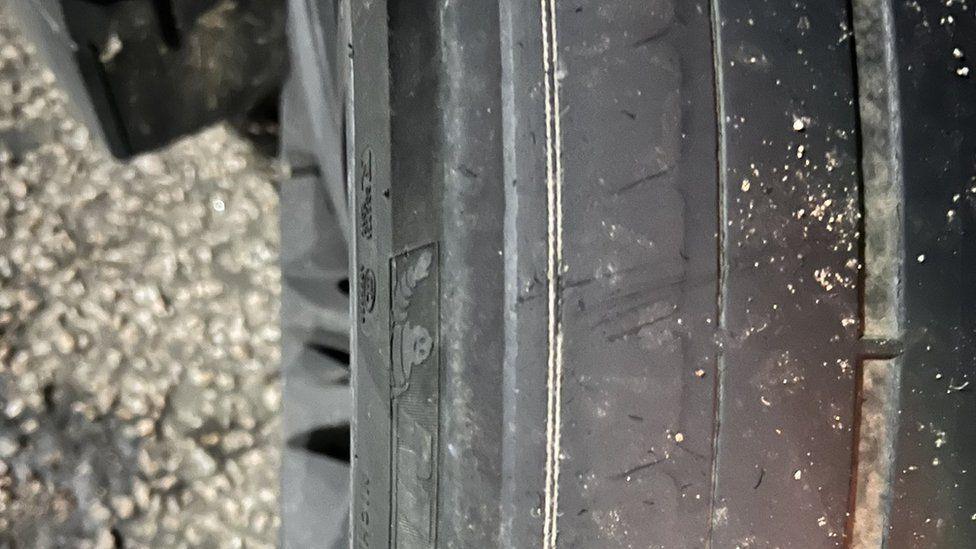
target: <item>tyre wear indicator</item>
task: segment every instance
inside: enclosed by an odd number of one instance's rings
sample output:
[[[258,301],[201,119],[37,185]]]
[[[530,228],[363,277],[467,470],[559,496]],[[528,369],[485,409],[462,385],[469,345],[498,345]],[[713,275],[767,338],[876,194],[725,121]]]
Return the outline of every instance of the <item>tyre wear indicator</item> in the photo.
[[[436,540],[437,474],[439,415],[439,303],[437,246],[430,244],[394,257],[391,266],[391,437],[391,489],[391,546],[399,549],[434,548]]]

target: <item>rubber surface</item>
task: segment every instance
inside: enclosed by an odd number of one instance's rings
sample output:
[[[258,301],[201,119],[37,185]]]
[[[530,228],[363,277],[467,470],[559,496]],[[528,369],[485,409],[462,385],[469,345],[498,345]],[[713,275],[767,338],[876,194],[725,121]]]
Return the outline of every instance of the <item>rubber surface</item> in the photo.
[[[900,393],[900,428],[896,444],[889,547],[959,547],[972,545],[976,537],[976,422],[976,324],[973,311],[976,298],[972,275],[976,258],[973,235],[976,210],[976,167],[972,161],[976,152],[976,82],[969,72],[976,49],[976,17],[973,5],[894,3],[896,64],[901,97],[905,185],[903,204],[906,221],[904,301],[906,320],[904,368]]]
[[[917,343],[944,331],[970,341],[971,328],[946,305],[933,305],[923,338],[912,330],[925,317],[912,297],[933,275],[913,251],[931,245],[936,233],[924,229],[932,194],[912,198],[936,161],[958,182],[969,167],[954,162],[973,135],[960,127],[973,102],[958,95],[970,81],[940,63],[924,63],[953,40],[955,30],[933,35],[908,6],[858,0],[862,13],[889,13],[895,23],[858,23],[848,2],[780,5],[761,1],[460,4],[352,2],[349,28],[352,53],[348,131],[352,217],[358,221],[355,262],[359,285],[353,372],[357,411],[353,449],[353,542],[356,547],[581,547],[768,546],[772,547],[911,546],[927,536],[952,545],[970,537],[960,476],[974,455],[963,440],[929,482],[908,464],[931,452],[914,436],[962,420],[972,362],[958,339],[937,346],[958,359],[947,400],[923,405]],[[909,502],[914,493],[947,495],[941,523],[929,527],[932,510]],[[972,254],[941,232],[937,239],[962,270]],[[923,92],[945,98],[930,110],[903,106]],[[902,155],[902,125],[907,152],[950,139],[951,146],[924,154]],[[965,224],[969,216],[954,210],[953,223]],[[967,294],[947,279],[939,287]],[[946,267],[937,278],[965,272]],[[903,215],[896,202],[911,199]]]

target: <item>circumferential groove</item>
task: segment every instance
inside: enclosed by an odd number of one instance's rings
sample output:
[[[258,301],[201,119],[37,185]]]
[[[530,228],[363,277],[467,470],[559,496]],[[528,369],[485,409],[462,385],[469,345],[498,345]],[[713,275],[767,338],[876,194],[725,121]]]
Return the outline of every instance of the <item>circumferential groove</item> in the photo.
[[[900,113],[898,97],[893,8],[889,0],[852,0],[860,121],[863,222],[863,339],[867,349],[875,342],[888,342],[899,350],[904,320],[902,289],[904,259]],[[852,481],[852,512],[848,527],[849,547],[858,549],[884,547],[889,524],[902,359],[878,356],[861,362],[855,429],[855,477]]]
[[[717,272],[718,277],[716,303],[717,325],[723,331],[727,326],[725,317],[727,277],[729,272],[728,257],[726,244],[728,240],[727,205],[727,137],[723,122],[726,118],[726,107],[724,101],[724,53],[721,40],[722,26],[718,0],[711,0],[710,5],[715,95],[715,105],[717,125],[717,193],[718,209],[717,254],[718,259]],[[716,371],[713,388],[713,407],[711,441],[711,454],[712,458],[709,476],[707,529],[705,547],[712,547],[716,520],[717,482],[720,459],[720,439],[721,421],[724,411],[725,354],[724,349],[719,347],[716,358]]]

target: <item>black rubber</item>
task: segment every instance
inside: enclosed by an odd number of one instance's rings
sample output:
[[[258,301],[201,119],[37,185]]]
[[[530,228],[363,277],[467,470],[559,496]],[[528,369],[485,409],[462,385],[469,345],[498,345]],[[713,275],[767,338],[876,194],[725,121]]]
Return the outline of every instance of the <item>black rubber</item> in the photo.
[[[712,547],[962,546],[976,538],[970,468],[976,464],[971,421],[972,321],[961,303],[975,295],[962,281],[973,252],[962,235],[972,220],[971,186],[974,100],[964,54],[948,59],[974,18],[968,7],[931,7],[920,16],[908,5],[858,0],[855,6],[894,24],[855,26],[851,3],[835,1],[810,5],[756,1],[648,2],[435,3],[390,1],[350,4],[347,151],[355,240],[352,269],[354,390],[352,532],[354,547]],[[917,356],[939,332],[940,378]],[[933,31],[937,12],[955,13],[956,25]],[[957,303],[912,305],[939,290]],[[915,252],[925,248],[943,250],[939,269]],[[875,98],[878,77],[901,83]],[[951,451],[936,439],[953,428]],[[882,309],[902,320],[885,325]],[[863,292],[867,284],[892,290]]]
[[[898,412],[901,424],[896,442],[889,547],[962,547],[976,544],[976,422],[971,420],[976,416],[976,285],[973,280],[976,263],[976,87],[973,59],[976,54],[976,16],[972,5],[924,3],[919,6],[893,2],[898,79],[902,106],[905,236],[905,353]]]

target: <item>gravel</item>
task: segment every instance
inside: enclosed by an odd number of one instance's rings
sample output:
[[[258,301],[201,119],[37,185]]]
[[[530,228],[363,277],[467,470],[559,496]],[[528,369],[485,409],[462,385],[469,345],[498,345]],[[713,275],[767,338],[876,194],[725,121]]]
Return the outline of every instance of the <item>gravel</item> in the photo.
[[[90,140],[87,130],[72,118],[63,92],[7,18],[0,11],[0,547],[258,547],[275,545],[279,521],[277,510],[279,451],[279,295],[277,205],[271,164],[231,130],[220,125],[126,164],[117,162]]]

